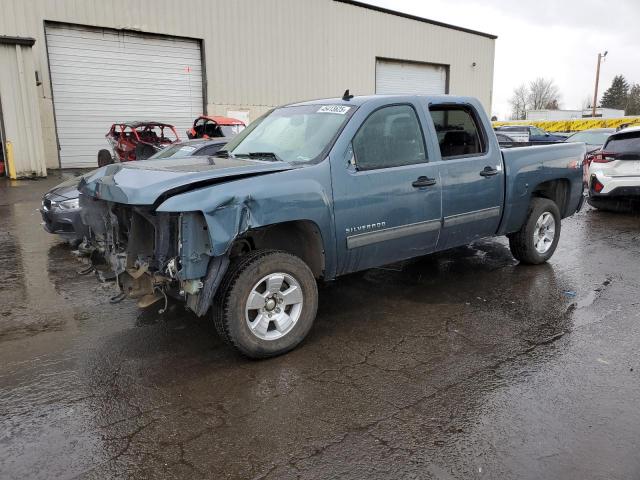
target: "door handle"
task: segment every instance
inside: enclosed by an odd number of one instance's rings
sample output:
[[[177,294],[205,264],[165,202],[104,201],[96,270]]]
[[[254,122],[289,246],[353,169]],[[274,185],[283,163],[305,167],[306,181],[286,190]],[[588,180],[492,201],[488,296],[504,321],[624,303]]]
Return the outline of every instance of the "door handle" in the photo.
[[[486,177],[493,176],[497,174],[498,174],[498,170],[490,166],[486,166],[480,173],[481,176]]]
[[[412,182],[412,186],[418,188],[432,186],[436,184],[436,179],[434,178],[430,178],[426,176],[419,176],[418,179]]]

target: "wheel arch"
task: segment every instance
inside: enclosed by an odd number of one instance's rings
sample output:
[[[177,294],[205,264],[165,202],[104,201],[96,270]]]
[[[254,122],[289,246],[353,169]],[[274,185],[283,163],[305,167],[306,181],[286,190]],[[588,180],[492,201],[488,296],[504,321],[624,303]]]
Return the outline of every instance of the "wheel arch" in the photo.
[[[313,220],[295,220],[280,223],[276,223],[249,229],[237,237],[230,245],[229,254],[231,259],[252,250],[264,249],[281,250],[295,255],[303,260],[309,267],[317,279],[325,277],[326,267],[326,251],[324,241],[320,227]]]
[[[531,198],[545,198],[554,202],[557,206],[560,212],[561,218],[566,218],[569,214],[569,207],[571,195],[571,182],[566,178],[560,178],[558,179],[550,180],[539,183],[531,190]]]

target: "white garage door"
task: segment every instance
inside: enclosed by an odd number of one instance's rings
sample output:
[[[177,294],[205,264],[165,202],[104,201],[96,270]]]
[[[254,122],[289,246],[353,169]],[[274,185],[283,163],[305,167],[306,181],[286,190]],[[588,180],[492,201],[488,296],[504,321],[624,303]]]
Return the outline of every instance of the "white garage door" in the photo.
[[[376,94],[446,94],[447,71],[445,67],[427,64],[387,60],[377,60],[376,65]]]
[[[200,45],[199,41],[123,32],[107,29],[47,25],[46,33],[57,129],[62,168],[97,166],[97,151],[109,147],[104,137],[112,123],[119,121],[140,120],[162,121],[175,125],[181,139],[203,109],[203,93]]]

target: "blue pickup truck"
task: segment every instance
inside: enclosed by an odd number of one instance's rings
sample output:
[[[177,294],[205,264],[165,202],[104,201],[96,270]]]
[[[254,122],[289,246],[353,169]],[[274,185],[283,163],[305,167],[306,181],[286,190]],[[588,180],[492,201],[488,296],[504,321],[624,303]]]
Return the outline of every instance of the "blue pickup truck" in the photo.
[[[232,346],[248,357],[261,358],[282,354],[298,345],[311,329],[318,305],[317,281],[436,252],[492,236],[507,235],[513,255],[524,264],[539,264],[551,258],[560,237],[561,220],[580,209],[583,197],[582,172],[585,144],[564,144],[501,150],[486,115],[477,99],[452,96],[377,96],[345,97],[311,101],[275,108],[256,120],[214,156],[123,163],[106,166],[84,177],[80,184],[83,222],[90,228],[96,268],[107,268],[116,274],[122,297],[136,298],[141,308],[172,296],[181,299],[199,316],[210,314],[219,334]]]

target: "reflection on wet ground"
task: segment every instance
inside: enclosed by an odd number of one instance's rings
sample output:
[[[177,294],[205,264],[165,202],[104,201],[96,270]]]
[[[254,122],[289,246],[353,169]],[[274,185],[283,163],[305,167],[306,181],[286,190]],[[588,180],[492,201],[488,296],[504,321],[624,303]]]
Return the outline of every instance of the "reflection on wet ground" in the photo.
[[[640,217],[586,211],[564,222],[561,246],[549,265],[522,268],[513,260],[503,239],[489,240],[408,263],[370,270],[321,286],[319,319],[305,345],[286,356],[262,362],[247,361],[223,346],[206,319],[197,319],[175,303],[162,317],[153,309],[142,312],[129,302],[110,305],[111,288],[77,272],[82,265],[66,245],[41,231],[37,209],[39,195],[56,183],[54,179],[0,187],[0,259],[0,477],[5,478],[364,478],[636,478],[640,473],[639,353],[639,261]]]

